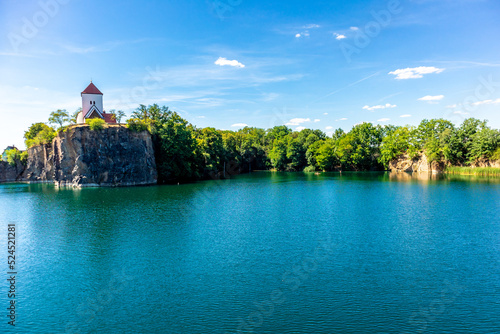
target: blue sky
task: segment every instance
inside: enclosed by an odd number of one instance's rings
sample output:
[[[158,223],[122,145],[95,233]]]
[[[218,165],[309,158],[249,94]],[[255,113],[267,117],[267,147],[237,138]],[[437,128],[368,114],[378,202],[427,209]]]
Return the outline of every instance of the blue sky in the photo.
[[[268,1],[232,0],[137,1],[125,0],[119,2],[71,0],[12,1],[0,0],[0,118],[3,126],[0,132],[0,148],[14,144],[22,149],[24,131],[34,122],[47,121],[50,112],[61,108],[72,112],[82,105],[80,93],[92,80],[104,94],[104,109],[122,109],[129,115],[138,105],[155,103],[168,106],[198,127],[212,126],[221,129],[237,129],[245,125],[267,128],[283,124],[299,130],[303,127],[320,129],[328,133],[340,127],[347,131],[355,124],[365,121],[377,124],[416,125],[424,118],[446,118],[458,124],[468,117],[488,119],[493,127],[500,128],[500,23],[500,2],[495,0],[464,0]]]

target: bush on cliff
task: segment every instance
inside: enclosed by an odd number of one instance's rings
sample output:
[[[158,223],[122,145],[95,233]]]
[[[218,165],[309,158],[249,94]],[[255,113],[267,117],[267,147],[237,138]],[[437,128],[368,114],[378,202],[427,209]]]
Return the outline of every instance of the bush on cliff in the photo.
[[[106,123],[103,119],[97,118],[91,118],[93,119],[88,119],[86,120],[86,124],[88,124],[91,130],[94,131],[102,130],[102,129],[106,128]]]
[[[55,137],[57,133],[53,128],[43,123],[35,123],[30,126],[30,128],[25,132],[24,136],[25,140],[25,144],[27,148],[38,145],[42,145],[50,143]]]
[[[132,131],[137,132],[141,132],[147,130],[151,132],[150,125],[152,125],[148,121],[136,118],[132,118],[127,120],[127,127]]]
[[[6,153],[7,157],[7,161],[11,166],[15,166],[17,162],[18,161],[19,161],[24,165],[26,165],[27,157],[27,151],[19,151],[19,150],[15,148],[16,149],[7,150]]]

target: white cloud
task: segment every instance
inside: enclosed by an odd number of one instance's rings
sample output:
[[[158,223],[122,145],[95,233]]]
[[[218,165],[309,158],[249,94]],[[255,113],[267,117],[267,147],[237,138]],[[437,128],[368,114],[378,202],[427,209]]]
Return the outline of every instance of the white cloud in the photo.
[[[454,111],[453,114],[464,115],[469,115],[469,113],[461,111]]]
[[[197,116],[197,118],[203,119],[207,117],[204,116]]]
[[[303,127],[304,126],[298,126],[300,127],[296,127],[295,130],[297,131],[301,131],[307,128]]]
[[[229,66],[243,68],[246,66],[236,60],[229,60],[225,58],[221,57],[220,56],[216,62],[215,60],[215,64],[221,66]]]
[[[333,129],[333,127],[332,126],[328,126],[324,129],[329,130]]]
[[[346,38],[346,36],[342,34],[334,33],[334,35],[337,40],[341,40]]]
[[[348,119],[346,118],[341,118],[336,120],[334,121],[345,121]]]
[[[247,124],[243,123],[234,123],[236,124],[232,124],[231,127],[244,127],[248,126]]]
[[[320,122],[320,119],[314,119],[314,122]]]
[[[320,25],[316,24],[309,24],[302,27],[305,29],[311,29],[320,28]]]
[[[407,118],[412,116],[409,114],[405,114],[400,116],[402,118]]]
[[[428,95],[418,99],[420,101],[425,101],[429,102],[442,100],[444,97],[444,95],[441,95],[433,96]]]
[[[309,37],[310,35],[311,34],[307,31],[303,31],[305,32],[298,33],[294,36],[297,38],[304,37]]]
[[[324,114],[323,112],[323,115],[327,115],[329,114],[325,112]]]
[[[395,79],[401,80],[406,79],[411,79],[422,78],[424,74],[439,73],[443,72],[445,70],[441,68],[431,67],[420,66],[420,67],[400,69],[398,69],[394,71],[389,72],[389,74],[392,74],[396,76]]]
[[[382,119],[378,119],[377,122],[386,122],[390,120],[389,118],[380,118]]]
[[[309,118],[293,118],[288,122],[284,125],[291,126],[297,126],[303,123],[307,122],[311,122],[311,119]]]
[[[397,107],[397,105],[393,105],[389,103],[388,103],[384,105],[380,105],[370,106],[366,105],[362,108],[365,110],[372,111],[379,109],[393,108]]]
[[[354,27],[350,27],[350,30],[354,31],[358,31],[360,29],[358,27],[352,26]]]
[[[445,107],[447,108],[456,108],[457,106],[457,104],[452,104],[454,105],[449,105]]]
[[[490,104],[496,104],[500,103],[500,98],[495,100],[488,99],[490,100],[485,100],[472,103],[472,105],[477,106],[477,105]]]

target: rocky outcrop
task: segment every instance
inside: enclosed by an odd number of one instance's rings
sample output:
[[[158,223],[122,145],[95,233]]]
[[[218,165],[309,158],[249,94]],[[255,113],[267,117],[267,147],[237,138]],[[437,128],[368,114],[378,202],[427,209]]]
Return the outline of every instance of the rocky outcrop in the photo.
[[[7,182],[13,182],[19,180],[23,171],[24,171],[24,167],[20,161],[15,161],[17,162],[13,165],[12,165],[5,161],[0,161],[0,183]]]
[[[122,126],[109,126],[105,129],[92,131],[87,125],[80,125],[68,129],[59,133],[51,144],[33,147],[28,150],[27,167],[23,174],[23,180],[31,182],[53,182],[59,186],[85,187],[90,186],[128,186],[157,184],[157,174],[153,145],[151,136],[147,131],[139,132],[134,132]]]
[[[487,167],[500,168],[500,160],[492,160],[484,159],[480,159],[470,165],[474,168],[477,167]]]
[[[443,172],[445,168],[445,164],[442,162],[433,161],[432,163],[429,163],[427,158],[425,154],[420,155],[418,158],[412,159],[406,154],[400,156],[389,163],[389,170],[399,172],[429,172],[436,173]]]

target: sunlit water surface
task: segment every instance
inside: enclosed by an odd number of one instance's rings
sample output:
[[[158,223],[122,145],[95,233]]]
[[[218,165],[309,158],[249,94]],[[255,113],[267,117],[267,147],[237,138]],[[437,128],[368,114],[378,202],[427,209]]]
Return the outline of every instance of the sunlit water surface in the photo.
[[[500,179],[379,173],[307,174],[259,172],[222,181],[208,181],[185,185],[75,190],[57,189],[50,185],[0,184],[0,220],[3,230],[0,234],[3,255],[0,286],[1,332],[10,333],[354,333],[500,333]],[[7,273],[7,223],[16,223],[16,328],[7,325],[8,290]]]

